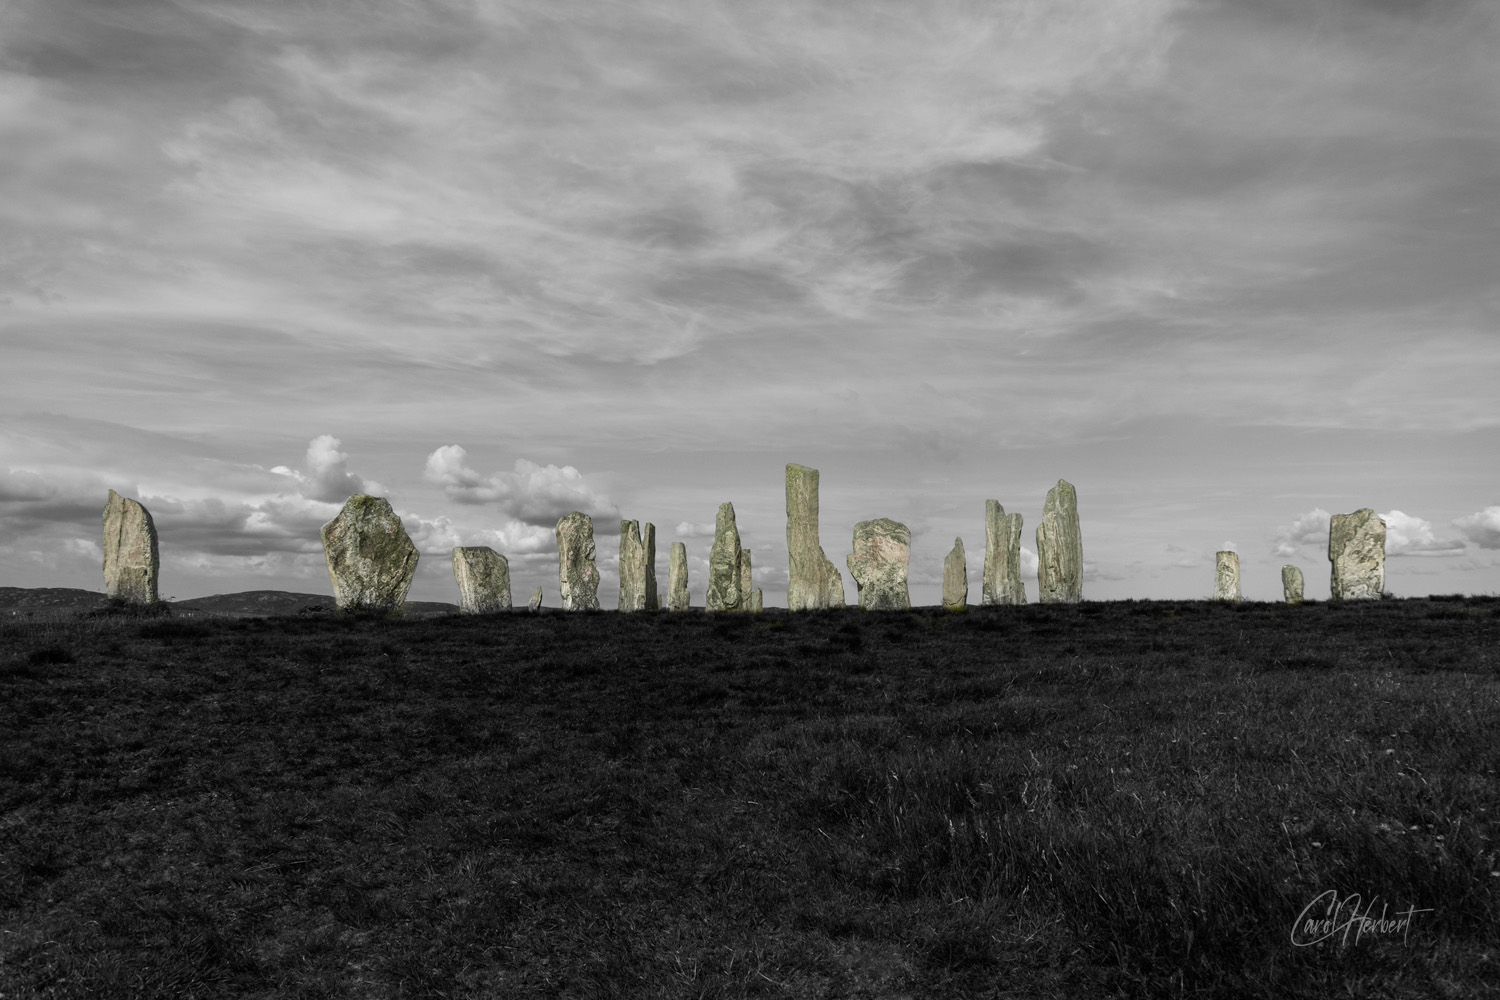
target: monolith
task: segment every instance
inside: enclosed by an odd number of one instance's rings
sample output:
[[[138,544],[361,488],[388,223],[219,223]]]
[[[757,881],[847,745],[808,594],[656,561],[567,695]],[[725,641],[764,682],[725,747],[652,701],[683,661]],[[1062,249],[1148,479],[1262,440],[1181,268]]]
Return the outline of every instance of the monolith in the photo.
[[[386,499],[358,493],[348,499],[337,516],[321,528],[321,537],[337,606],[341,609],[398,610],[404,602],[419,560],[418,551],[406,533],[400,519]]]
[[[653,611],[660,610],[661,606],[655,570],[656,550],[656,540],[654,524],[646,523],[642,528],[642,546],[644,554],[644,585],[643,590],[645,608]]]
[[[954,547],[946,557],[944,564],[943,593],[942,599],[945,607],[950,610],[963,610],[967,605],[968,590],[965,553],[961,538],[956,537]]]
[[[687,611],[690,607],[690,595],[688,581],[688,570],[684,542],[674,542],[670,549],[669,582],[667,605],[667,611]]]
[[[1082,549],[1075,487],[1060,479],[1057,485],[1048,492],[1041,521],[1037,529],[1039,600],[1043,603],[1076,603],[1081,601]]]
[[[1218,551],[1216,555],[1216,578],[1214,599],[1222,601],[1241,601],[1241,589],[1239,575],[1239,562],[1237,553],[1232,551]]]
[[[861,521],[855,525],[853,533],[853,552],[845,559],[857,586],[859,607],[865,610],[898,610],[910,608],[907,578],[910,550],[910,531],[905,525],[887,518]]]
[[[740,611],[750,611],[750,599],[753,588],[752,559],[751,549],[742,548],[740,555],[740,588],[741,602]]]
[[[789,463],[786,467],[787,538],[789,559],[788,608],[794,611],[844,606],[842,579],[833,563],[828,559],[819,541],[819,470]],[[832,596],[837,589],[836,602]]]
[[[159,555],[157,534],[150,514],[140,503],[110,490],[103,513],[103,568],[106,594],[110,598],[133,604],[155,604],[158,600]]]
[[[529,611],[534,613],[539,611],[542,607],[543,593],[543,588],[539,584],[535,591],[528,606]]]
[[[600,578],[595,562],[595,545],[591,518],[586,514],[574,510],[559,519],[555,531],[559,557],[560,604],[564,611],[598,610],[597,590]]]
[[[459,613],[486,613],[511,609],[512,602],[507,558],[488,547],[455,547],[452,551],[453,572],[460,592]]]
[[[710,554],[708,587],[704,608],[709,612],[736,611],[741,609],[741,546],[732,503],[726,502],[720,505],[716,519],[715,540]]]
[[[1363,508],[1352,513],[1333,515],[1330,524],[1328,557],[1332,565],[1331,588],[1333,600],[1353,600],[1380,599],[1384,588],[1384,569],[1386,524],[1371,508]]]
[[[750,592],[750,596],[746,610],[750,613],[763,613],[763,597],[761,588],[755,588]]]
[[[1304,599],[1304,581],[1302,571],[1294,565],[1287,565],[1282,568],[1281,573],[1284,591],[1284,598],[1287,603],[1301,603]]]
[[[619,561],[620,588],[618,610],[622,612],[634,612],[653,609],[654,593],[648,594],[647,579],[654,562],[654,528],[651,524],[646,525],[645,537],[652,539],[649,553],[638,522],[633,520],[622,520],[621,525]]]
[[[1022,605],[1026,603],[1025,586],[1020,574],[1020,544],[1023,519],[1020,513],[1006,514],[1002,505],[997,500],[986,500],[985,512],[986,540],[981,599],[983,605]]]

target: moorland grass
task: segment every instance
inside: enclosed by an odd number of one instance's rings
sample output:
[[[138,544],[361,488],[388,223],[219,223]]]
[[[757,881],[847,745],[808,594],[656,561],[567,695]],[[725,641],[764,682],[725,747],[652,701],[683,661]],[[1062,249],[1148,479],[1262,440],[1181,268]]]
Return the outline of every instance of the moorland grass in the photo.
[[[1500,599],[1453,598],[1301,606],[1157,601],[876,613],[511,614],[419,620],[334,615],[235,620],[113,614],[0,624],[0,996],[11,997],[1470,997],[1500,989],[1500,874],[1493,817],[1500,811]],[[1350,930],[1312,947],[1292,944],[1296,916],[1328,890],[1390,914],[1416,907],[1403,933]]]

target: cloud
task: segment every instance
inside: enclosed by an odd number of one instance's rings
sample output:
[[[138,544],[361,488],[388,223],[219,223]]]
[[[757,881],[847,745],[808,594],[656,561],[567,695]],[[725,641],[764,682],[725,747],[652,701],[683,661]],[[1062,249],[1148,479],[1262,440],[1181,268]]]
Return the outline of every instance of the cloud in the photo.
[[[1457,519],[1453,522],[1465,537],[1483,549],[1500,549],[1500,505],[1491,505],[1482,510]]]
[[[582,474],[572,466],[540,465],[525,459],[517,459],[512,472],[483,475],[466,465],[467,452],[459,445],[448,445],[437,448],[427,458],[423,475],[427,481],[441,486],[449,499],[460,504],[495,504],[504,512],[523,523],[540,527],[555,527],[558,518],[572,511],[580,511],[596,519],[614,519],[619,517],[619,510],[608,497],[588,484]]]
[[[668,541],[679,541],[694,538],[714,538],[717,530],[716,524],[709,522],[695,523],[684,521],[678,524],[674,530],[674,537]]]
[[[1319,507],[1299,516],[1290,524],[1279,530],[1274,543],[1274,555],[1288,557],[1298,554],[1302,546],[1317,544],[1326,546],[1331,518],[1331,513]]]
[[[1457,539],[1437,539],[1432,523],[1397,510],[1393,510],[1381,515],[1386,525],[1385,552],[1387,556],[1420,555],[1460,555],[1467,549],[1464,541]]]
[[[351,496],[362,493],[379,496],[385,494],[385,486],[351,473],[348,469],[348,454],[340,450],[340,439],[324,433],[310,442],[305,457],[303,470],[296,470],[283,466],[276,466],[270,471],[297,479],[301,494],[309,499],[341,504]]]
[[[1237,552],[1237,545],[1232,541],[1225,541],[1221,543],[1220,551]]]

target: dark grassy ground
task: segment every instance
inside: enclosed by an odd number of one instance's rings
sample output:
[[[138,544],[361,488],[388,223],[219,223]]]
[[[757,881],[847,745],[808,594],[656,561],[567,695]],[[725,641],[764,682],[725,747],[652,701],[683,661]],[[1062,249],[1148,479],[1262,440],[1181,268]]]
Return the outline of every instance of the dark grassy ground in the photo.
[[[1466,598],[1304,605],[1120,602],[900,613],[507,615],[403,621],[326,615],[230,620],[105,616],[0,624],[0,996],[19,997],[1030,997],[1034,996],[1471,997],[1500,991],[1500,865],[1493,817],[1500,811],[1500,599]],[[1298,913],[1325,890],[1413,914],[1406,933],[1367,933],[1299,948],[1289,939]]]

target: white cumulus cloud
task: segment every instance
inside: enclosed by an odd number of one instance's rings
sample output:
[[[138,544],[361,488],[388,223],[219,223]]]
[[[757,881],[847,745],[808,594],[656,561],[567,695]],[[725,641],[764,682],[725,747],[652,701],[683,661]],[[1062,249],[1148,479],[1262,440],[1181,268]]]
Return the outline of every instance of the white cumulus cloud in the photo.
[[[1406,514],[1399,510],[1393,510],[1381,515],[1386,525],[1385,551],[1387,556],[1414,555],[1457,555],[1465,551],[1465,543],[1458,539],[1441,539],[1437,537],[1432,524],[1424,519]]]
[[[1299,516],[1290,524],[1279,529],[1274,546],[1274,553],[1279,556],[1292,556],[1298,554],[1300,546],[1312,544],[1322,544],[1326,545],[1331,517],[1330,512],[1319,507]]]
[[[577,510],[596,518],[618,518],[618,509],[609,497],[590,485],[579,470],[571,466],[541,465],[523,458],[515,461],[513,472],[484,475],[466,465],[467,452],[460,445],[447,445],[435,449],[426,460],[424,478],[442,487],[449,500],[463,504],[495,503],[506,513],[520,522],[541,527],[553,527],[562,515]]]
[[[1491,505],[1482,510],[1457,519],[1453,523],[1463,534],[1468,539],[1483,549],[1500,549],[1500,505]]]

